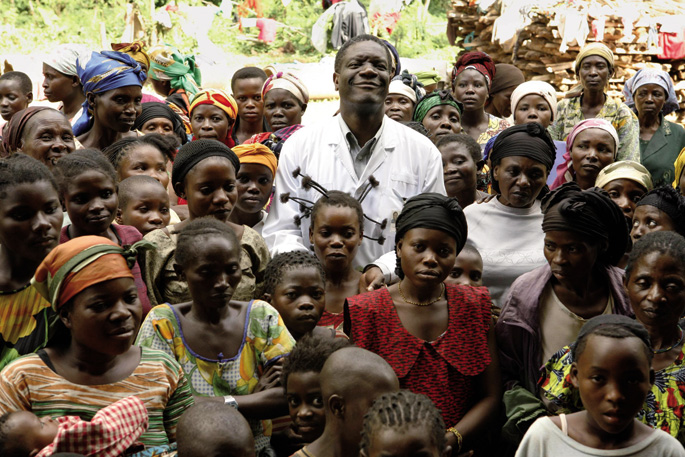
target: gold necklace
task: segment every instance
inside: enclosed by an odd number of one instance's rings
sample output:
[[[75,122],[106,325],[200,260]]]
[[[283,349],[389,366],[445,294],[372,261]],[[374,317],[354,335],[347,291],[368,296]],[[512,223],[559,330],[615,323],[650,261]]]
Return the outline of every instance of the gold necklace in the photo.
[[[404,301],[409,304],[417,306],[429,306],[435,303],[441,299],[445,291],[445,284],[441,282],[441,291],[439,295],[434,299],[426,303],[410,301],[404,294],[401,287],[401,280],[398,285],[399,292]]]

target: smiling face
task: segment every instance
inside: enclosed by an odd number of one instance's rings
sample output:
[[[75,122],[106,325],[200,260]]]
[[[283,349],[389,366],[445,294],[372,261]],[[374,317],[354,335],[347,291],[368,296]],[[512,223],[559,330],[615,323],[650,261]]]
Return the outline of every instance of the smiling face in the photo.
[[[286,398],[288,403],[289,413],[291,419],[293,423],[294,432],[301,436],[305,443],[310,443],[317,439],[323,432],[325,425],[325,418],[324,407],[319,377],[321,373],[313,371],[305,372],[293,372],[288,375],[286,390]]]
[[[264,100],[262,99],[261,90],[265,81],[262,78],[257,77],[253,78],[237,79],[234,84],[233,92],[233,96],[238,106],[238,116],[247,122],[252,123],[261,121],[264,113]]]
[[[142,92],[140,86],[126,86],[95,95],[91,93],[86,94],[93,109],[95,121],[105,128],[113,131],[122,133],[130,131],[136,119],[142,112]]]
[[[588,242],[576,233],[569,231],[549,231],[545,233],[544,246],[544,255],[551,269],[553,277],[561,284],[568,288],[573,288],[587,283],[588,277],[592,274],[599,255],[599,246]]]
[[[297,98],[291,93],[284,89],[272,89],[266,93],[264,101],[264,116],[268,124],[273,132],[294,125],[301,124],[306,105],[302,106]]]
[[[237,177],[237,182],[238,198],[235,209],[245,213],[251,214],[261,212],[269,200],[273,189],[273,175],[270,169],[264,165],[249,163],[241,164]]]
[[[447,191],[447,196],[454,197],[469,189],[475,192],[477,179],[477,165],[466,146],[457,142],[452,142],[443,145],[439,148],[442,158],[445,187]]]
[[[593,128],[589,128],[579,133],[573,142],[571,150],[572,165],[578,181],[582,183],[584,188],[592,187],[601,169],[614,162],[615,152],[615,143],[611,134],[601,129]]]
[[[0,201],[0,244],[11,253],[13,257],[38,265],[45,257],[59,242],[59,237],[62,224],[63,215],[57,191],[49,181],[37,181],[32,183],[22,183],[6,188],[3,197]]]
[[[354,208],[341,206],[330,206],[326,205],[319,208],[310,230],[310,242],[313,246],[316,255],[324,266],[325,271],[339,272],[348,270],[356,255],[357,251],[363,240],[363,234],[361,228],[358,214]]]
[[[183,185],[176,189],[177,194],[188,201],[189,216],[191,220],[198,217],[211,216],[222,221],[227,221],[238,197],[235,169],[228,158],[220,157],[210,157],[199,162],[187,173]]]
[[[392,119],[401,122],[407,122],[412,120],[413,111],[415,106],[414,102],[406,96],[399,94],[388,94],[385,100],[385,114]]]
[[[320,319],[325,307],[325,283],[318,269],[313,266],[305,266],[301,267],[293,266],[283,271],[281,279],[274,289],[273,294],[270,298],[270,303],[279,313],[292,336],[297,340],[312,330]]]
[[[644,343],[636,337],[622,338],[614,338],[596,335],[589,335],[585,349],[573,364],[571,371],[571,381],[579,391],[582,402],[586,409],[586,417],[588,428],[598,436],[613,435],[620,433],[633,424],[636,415],[640,410],[651,387],[650,361],[647,355]]]
[[[551,124],[553,113],[547,101],[542,96],[535,94],[530,94],[525,96],[518,102],[514,115],[514,119],[515,125],[530,123],[535,122],[540,124],[546,128]]]
[[[95,235],[104,236],[116,215],[118,204],[118,197],[116,193],[116,185],[109,177],[96,170],[88,170],[78,175],[68,183],[63,198],[67,211],[72,223],[72,236]]]
[[[191,114],[191,126],[193,134],[197,139],[213,139],[223,142],[228,137],[233,122],[224,111],[216,106],[207,104],[195,106]]]
[[[629,277],[625,279],[625,287],[634,312],[638,321],[646,325],[662,328],[674,328],[685,310],[685,266],[682,259],[677,259],[670,255],[659,252],[649,252],[641,257],[634,265]]]
[[[5,121],[9,121],[14,114],[28,107],[33,98],[31,93],[26,93],[22,90],[20,81],[13,79],[6,79],[4,80],[0,80],[0,115]]]
[[[455,238],[440,230],[421,228],[415,228],[408,231],[397,244],[396,249],[397,256],[400,260],[402,269],[406,278],[419,290],[430,287],[438,287],[447,277],[455,264],[457,244]]]
[[[334,84],[340,95],[341,105],[362,106],[369,106],[375,109],[383,106],[387,96],[390,78],[390,66],[387,49],[382,45],[373,41],[361,41],[348,46],[342,59],[339,73],[334,73]]]
[[[136,196],[129,196],[128,201],[125,207],[120,209],[120,219],[116,219],[120,223],[132,226],[139,230],[143,236],[150,232],[167,226],[170,221],[170,205],[168,193],[161,185],[154,185],[145,183],[141,183],[135,191]]]
[[[81,93],[81,86],[77,77],[63,74],[47,64],[43,63],[43,73],[44,79],[42,86],[44,90],[44,94],[51,103],[61,102],[74,96],[75,93]]]
[[[55,110],[45,110],[34,115],[27,123],[22,134],[20,145],[20,151],[42,162],[50,168],[51,168],[58,159],[75,150],[75,143],[71,125],[64,115]]]
[[[645,204],[636,207],[632,220],[632,228],[630,234],[633,243],[648,233],[659,231],[676,231],[676,226],[672,219],[664,212],[653,206]]]
[[[607,61],[602,57],[596,55],[592,55],[584,58],[580,63],[580,67],[577,71],[584,90],[599,92],[603,91],[607,84],[610,76],[612,72]]]
[[[459,110],[450,105],[439,105],[429,110],[422,122],[422,123],[431,135],[431,140],[435,143],[442,137],[449,134],[457,134],[461,132],[460,115]]]
[[[666,93],[664,89],[657,84],[646,84],[639,87],[634,94],[634,102],[639,115],[643,115],[643,114],[656,116],[662,109],[666,101]]]
[[[489,91],[486,79],[484,75],[474,69],[466,69],[457,77],[456,86],[454,92],[454,97],[464,105],[464,111],[478,111],[483,109],[489,95]]]
[[[616,179],[606,184],[603,189],[608,192],[611,199],[619,206],[627,220],[629,226],[632,225],[632,219],[637,203],[644,195],[648,191],[635,181],[628,179]]]
[[[160,182],[165,189],[168,186],[170,178],[166,168],[166,159],[162,152],[154,146],[146,144],[136,145],[129,149],[121,160],[117,167],[117,176],[120,181],[131,176],[140,175],[150,176]]]
[[[532,206],[545,185],[548,173],[546,167],[539,162],[530,158],[521,156],[512,156],[508,157],[504,157],[499,164],[495,166],[493,172],[499,186],[500,192],[499,200],[503,205],[516,208],[528,208]]]

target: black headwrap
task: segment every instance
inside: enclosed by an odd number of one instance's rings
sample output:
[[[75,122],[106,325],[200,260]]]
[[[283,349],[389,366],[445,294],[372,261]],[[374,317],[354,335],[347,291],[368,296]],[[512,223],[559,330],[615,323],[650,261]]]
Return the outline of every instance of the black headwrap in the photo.
[[[173,165],[172,172],[172,183],[174,186],[178,183],[182,184],[186,176],[191,169],[201,161],[210,157],[223,157],[228,159],[232,164],[237,174],[240,167],[240,163],[236,154],[228,147],[224,144],[216,140],[208,139],[199,139],[186,144],[180,148]]]
[[[425,228],[443,231],[455,239],[457,246],[457,253],[463,249],[467,238],[467,223],[463,211],[456,198],[446,196],[436,193],[423,193],[411,198],[405,203],[401,212],[396,221],[396,228],[395,245],[399,242],[408,231],[415,228]],[[399,277],[403,276],[400,264],[401,259],[397,258],[397,270]]]
[[[152,119],[161,118],[166,118],[172,122],[174,132],[179,138],[182,145],[188,142],[188,139],[183,122],[179,116],[165,103],[153,102],[147,102],[142,105],[142,111],[141,115],[137,117],[133,126],[134,130],[140,130],[146,122]]]
[[[681,196],[678,191],[670,186],[667,185],[653,189],[644,195],[637,204],[637,207],[645,205],[652,206],[667,214],[673,222],[676,228],[676,232],[681,235],[685,236],[685,197]]]
[[[541,125],[537,123],[529,123],[510,127],[498,134],[494,142],[493,148],[489,156],[491,163],[491,177],[493,189],[499,193],[499,187],[494,175],[494,167],[499,164],[502,158],[516,156],[527,157],[539,162],[545,166],[548,171],[553,167],[556,155],[556,149],[553,140],[545,128]]]
[[[629,242],[629,234],[624,215],[618,206],[611,199],[606,191],[598,188],[592,188],[584,191],[574,182],[568,182],[548,194],[542,201],[542,211],[544,215],[542,226],[544,232],[555,231],[571,231],[587,237],[592,241],[607,242],[608,246],[606,251],[600,255],[600,261],[608,265],[616,265],[625,253]]]
[[[648,332],[642,324],[631,318],[623,315],[609,314],[604,314],[590,319],[584,324],[579,333],[575,343],[571,344],[571,355],[573,360],[577,360],[577,348],[580,341],[587,338],[599,328],[607,325],[619,326],[631,333],[642,341],[651,352],[651,340]]]

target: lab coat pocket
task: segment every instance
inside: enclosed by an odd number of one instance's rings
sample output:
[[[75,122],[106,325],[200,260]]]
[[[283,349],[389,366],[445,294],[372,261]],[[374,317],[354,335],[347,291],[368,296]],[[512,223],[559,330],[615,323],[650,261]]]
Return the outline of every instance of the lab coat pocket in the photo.
[[[390,178],[391,185],[387,189],[394,197],[402,199],[404,201],[420,193],[418,178],[414,175],[404,172],[394,172]]]

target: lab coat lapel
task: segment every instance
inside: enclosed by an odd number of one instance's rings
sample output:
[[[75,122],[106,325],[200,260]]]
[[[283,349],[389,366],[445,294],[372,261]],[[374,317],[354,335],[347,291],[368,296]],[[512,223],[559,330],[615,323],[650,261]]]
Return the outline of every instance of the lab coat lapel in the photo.
[[[329,140],[328,145],[331,149],[334,156],[337,156],[340,161],[352,180],[355,182],[355,187],[358,183],[358,179],[354,167],[351,155],[347,147],[347,143],[343,137],[339,124],[338,118],[333,118],[334,122],[329,123],[328,127],[329,129],[328,136]],[[328,166],[335,166],[335,161],[332,161]]]
[[[397,136],[394,132],[394,125],[390,125],[393,121],[386,117],[381,128],[383,129],[379,138],[378,143],[375,147],[370,159],[366,166],[359,182],[362,184],[366,183],[370,176],[374,174],[379,167],[385,162],[389,154],[395,149]]]

